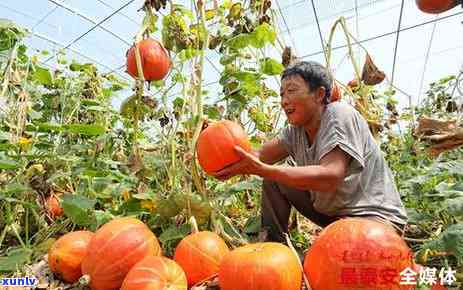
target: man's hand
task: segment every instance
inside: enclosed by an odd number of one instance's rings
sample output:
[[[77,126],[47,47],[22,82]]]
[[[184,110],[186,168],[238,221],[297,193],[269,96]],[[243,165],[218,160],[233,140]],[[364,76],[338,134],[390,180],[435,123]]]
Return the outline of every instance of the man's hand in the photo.
[[[247,152],[238,146],[234,147],[236,153],[241,157],[241,160],[235,163],[230,165],[219,171],[214,174],[215,177],[220,180],[226,180],[236,175],[247,175],[245,174],[259,175],[265,165],[264,163],[260,161],[257,157],[252,154]]]

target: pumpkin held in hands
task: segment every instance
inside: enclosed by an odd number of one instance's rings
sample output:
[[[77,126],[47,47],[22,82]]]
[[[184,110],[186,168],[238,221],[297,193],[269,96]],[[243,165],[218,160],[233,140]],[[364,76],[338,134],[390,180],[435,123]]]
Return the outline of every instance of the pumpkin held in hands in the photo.
[[[235,249],[224,257],[220,266],[219,275],[220,290],[301,290],[302,273],[298,258],[288,247],[279,243],[266,242],[262,243],[249,244]]]
[[[172,290],[187,290],[187,280],[184,272],[180,266],[174,261],[165,257],[157,256],[150,256],[152,257],[147,257],[134,265],[125,278],[120,289],[123,290],[163,290],[167,289]]]
[[[380,222],[362,218],[345,218],[328,225],[314,242],[304,258],[304,271],[313,290],[363,289],[367,290],[410,289],[410,285],[400,285],[400,273],[407,268],[412,268],[413,263],[412,252],[403,239],[398,235],[393,227]],[[365,278],[366,271],[368,271],[370,279]]]
[[[211,174],[220,170],[240,160],[240,156],[235,151],[234,146],[239,146],[249,152],[251,148],[247,135],[243,128],[238,124],[232,121],[226,120],[216,122],[212,123],[200,133],[197,144],[196,150],[199,163],[206,173]]]
[[[170,68],[171,64],[169,57],[167,53],[162,44],[155,40],[151,39],[145,39],[139,42],[139,47],[141,62],[143,73],[145,80],[150,81],[154,81],[163,79],[167,74]],[[129,50],[127,54],[127,72],[134,78],[138,77],[138,71],[136,61],[135,50],[135,46],[132,46]]]
[[[64,281],[70,283],[74,283],[82,276],[81,263],[83,258],[86,254],[90,240],[94,234],[89,231],[74,231],[76,232],[71,232],[64,235],[54,242],[48,252],[48,262],[51,271]]]
[[[221,237],[214,233],[209,231],[201,231],[189,235],[182,240],[175,249],[174,259],[182,268],[185,272],[188,281],[188,285],[191,286],[217,273],[222,259],[229,251],[228,247]]]
[[[434,14],[438,14],[444,12],[453,8],[462,2],[460,1],[462,0],[416,0],[416,4],[420,10],[426,13]]]
[[[133,266],[138,262],[148,256],[156,256],[161,255],[161,249],[156,237],[144,223],[137,219],[128,217],[114,219],[109,222],[96,231],[88,247],[88,251],[82,262],[82,273],[90,279],[90,287],[94,290],[102,290],[119,289],[126,275]]]

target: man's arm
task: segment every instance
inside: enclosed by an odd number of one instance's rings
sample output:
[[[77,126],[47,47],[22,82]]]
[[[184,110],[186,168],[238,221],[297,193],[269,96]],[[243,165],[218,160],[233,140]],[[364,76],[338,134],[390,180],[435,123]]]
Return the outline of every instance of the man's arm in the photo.
[[[257,151],[255,155],[259,158],[260,161],[267,164],[274,164],[279,161],[285,158],[289,155],[285,147],[280,143],[278,139],[275,138],[265,143],[262,148],[258,151]]]
[[[262,165],[257,173],[262,177],[279,182],[288,186],[303,190],[311,190],[321,192],[326,192],[331,193],[336,191],[338,185],[344,179],[350,159],[350,156],[338,147],[336,147],[323,157],[319,165],[291,167]]]
[[[336,191],[337,187],[344,178],[346,174],[348,165],[350,161],[351,157],[337,146],[321,159],[320,165],[303,166],[291,167],[272,165],[267,164],[258,159],[256,156],[245,151],[236,145],[235,150],[241,157],[240,161],[216,173],[215,176],[222,180],[227,179],[232,176],[239,174],[253,174],[302,190],[310,190],[331,193]]]

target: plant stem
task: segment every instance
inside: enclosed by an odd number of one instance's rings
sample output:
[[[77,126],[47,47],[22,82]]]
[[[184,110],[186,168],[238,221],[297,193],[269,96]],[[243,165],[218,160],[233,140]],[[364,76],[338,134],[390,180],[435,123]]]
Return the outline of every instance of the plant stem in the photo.
[[[29,210],[26,206],[25,213],[25,234],[26,242],[29,246],[30,245],[29,236]]]
[[[142,40],[144,34],[148,27],[146,23],[141,25],[141,27],[136,36],[134,45],[135,47],[135,57],[137,69],[138,76],[136,80],[135,88],[136,98],[135,104],[134,125],[133,139],[134,141],[134,149],[137,150],[138,144],[138,138],[137,138],[139,127],[139,113],[140,115],[139,109],[141,101],[144,91],[144,81],[145,81],[140,51],[139,48],[139,44]]]
[[[208,46],[208,42],[209,34],[205,22],[205,13],[204,4],[203,0],[199,0],[197,3],[197,11],[199,15],[199,20],[201,27],[198,31],[198,39],[200,39],[202,34],[204,34],[203,46],[200,52],[199,57],[199,62],[194,67],[193,78],[195,78],[197,82],[194,82],[195,90],[195,94],[194,105],[196,109],[196,115],[193,117],[196,122],[196,128],[195,128],[191,144],[191,152],[195,153],[196,143],[202,129],[204,119],[203,115],[202,92],[202,75],[204,67],[205,51]],[[198,191],[205,197],[207,196],[205,187],[200,178],[199,173],[198,166],[196,162],[195,158],[193,158],[192,163],[192,173],[193,181]]]
[[[17,50],[19,42],[15,44],[15,45],[11,51],[9,57],[9,61],[4,73],[4,77],[2,85],[2,90],[0,96],[0,97],[4,97],[6,93],[8,87],[11,71],[12,66],[16,58],[17,53]]]
[[[6,235],[7,230],[7,226],[5,226],[0,235],[0,250],[2,245],[4,239]]]

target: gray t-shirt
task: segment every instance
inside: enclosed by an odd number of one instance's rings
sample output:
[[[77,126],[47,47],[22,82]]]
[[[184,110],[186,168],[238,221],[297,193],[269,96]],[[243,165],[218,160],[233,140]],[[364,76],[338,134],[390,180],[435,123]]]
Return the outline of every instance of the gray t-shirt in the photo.
[[[375,215],[400,224],[405,224],[407,219],[405,209],[402,203],[391,172],[374,138],[370,132],[367,122],[352,106],[339,102],[328,104],[321,118],[321,123],[313,144],[310,144],[305,131],[303,127],[288,126],[280,133],[279,140],[287,150],[298,166],[319,165],[322,158],[337,146],[351,157],[346,176],[341,184],[337,187],[337,191],[332,193],[311,192],[311,197],[315,210],[330,216],[348,216]]]

